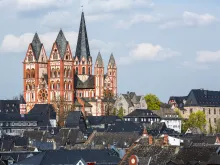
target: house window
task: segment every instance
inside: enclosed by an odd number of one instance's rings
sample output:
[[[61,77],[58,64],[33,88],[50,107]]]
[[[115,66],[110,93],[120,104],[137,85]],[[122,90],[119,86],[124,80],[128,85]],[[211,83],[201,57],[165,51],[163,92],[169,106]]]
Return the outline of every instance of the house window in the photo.
[[[209,118],[209,123],[211,123],[211,118]]]
[[[211,114],[211,111],[209,107],[209,114]]]
[[[83,67],[82,70],[82,74],[85,74],[85,67]]]
[[[216,109],[214,107],[214,114],[216,114]]]
[[[137,122],[137,118],[135,118],[135,122]]]
[[[216,123],[216,118],[214,118],[214,123]]]
[[[190,112],[191,113],[192,113],[193,109],[191,107]]]

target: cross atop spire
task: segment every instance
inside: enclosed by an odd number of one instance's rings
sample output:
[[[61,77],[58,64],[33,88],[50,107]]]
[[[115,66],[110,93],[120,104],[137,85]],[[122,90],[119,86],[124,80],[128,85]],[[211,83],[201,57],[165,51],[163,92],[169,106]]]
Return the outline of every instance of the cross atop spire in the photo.
[[[80,61],[83,57],[87,60],[88,60],[90,56],[91,58],[90,53],[89,44],[87,34],[85,20],[84,16],[84,12],[82,12],[81,17],[80,26],[78,35],[78,39],[76,48],[75,59],[77,56]]]

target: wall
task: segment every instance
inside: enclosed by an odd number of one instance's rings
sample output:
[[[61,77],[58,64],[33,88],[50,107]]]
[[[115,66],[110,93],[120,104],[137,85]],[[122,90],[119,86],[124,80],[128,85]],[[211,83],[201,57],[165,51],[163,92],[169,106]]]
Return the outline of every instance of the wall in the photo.
[[[168,128],[173,129],[178,132],[181,133],[181,127],[182,121],[181,120],[173,119],[174,120],[170,119],[162,119],[161,122],[164,122]]]

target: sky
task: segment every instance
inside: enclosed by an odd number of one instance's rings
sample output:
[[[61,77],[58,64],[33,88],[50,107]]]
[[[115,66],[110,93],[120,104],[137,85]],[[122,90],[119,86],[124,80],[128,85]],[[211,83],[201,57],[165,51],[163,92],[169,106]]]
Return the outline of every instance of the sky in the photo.
[[[44,0],[0,0],[0,95],[0,99],[10,99],[23,91],[23,61],[29,44],[32,40],[35,32],[39,34],[41,42],[43,43],[48,57],[59,30],[62,29],[71,47],[73,56],[75,53],[76,45],[79,28],[80,18],[82,10],[84,11],[91,53],[94,63],[99,51],[101,52],[105,65],[107,65],[111,52],[115,57],[118,70],[118,94],[134,91],[139,95],[144,95],[150,93],[156,94],[162,102],[167,102],[170,96],[181,96],[188,95],[191,89],[197,89],[220,90],[220,1],[218,0],[154,0]]]

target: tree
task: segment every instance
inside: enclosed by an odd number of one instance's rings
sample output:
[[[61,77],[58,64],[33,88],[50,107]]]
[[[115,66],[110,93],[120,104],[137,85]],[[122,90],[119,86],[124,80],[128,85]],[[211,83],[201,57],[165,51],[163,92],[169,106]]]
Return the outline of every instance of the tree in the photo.
[[[112,90],[106,89],[105,91],[104,89],[104,93],[105,105],[105,114],[106,116],[113,115],[114,115],[114,107],[112,102],[114,99],[113,93]]]
[[[119,110],[117,115],[119,116],[117,117],[123,118],[124,114],[124,109],[121,107]]]
[[[199,111],[191,113],[188,119],[185,123],[186,130],[187,129],[190,127],[196,127],[203,131],[205,131],[205,128],[204,130],[206,123],[206,116],[204,112],[203,111]]]
[[[145,96],[145,100],[147,104],[149,110],[159,110],[160,108],[160,101],[158,97],[156,95],[152,94],[148,94]]]
[[[113,115],[116,116],[117,114],[117,109],[115,107],[113,110]]]
[[[219,118],[216,123],[216,133],[220,133],[220,118]]]
[[[70,104],[63,96],[57,96],[59,97],[55,97],[52,101],[53,106],[56,112],[57,118],[57,122],[59,126],[63,127],[64,125],[64,123],[69,112],[74,111],[75,109],[75,108],[74,104]]]

